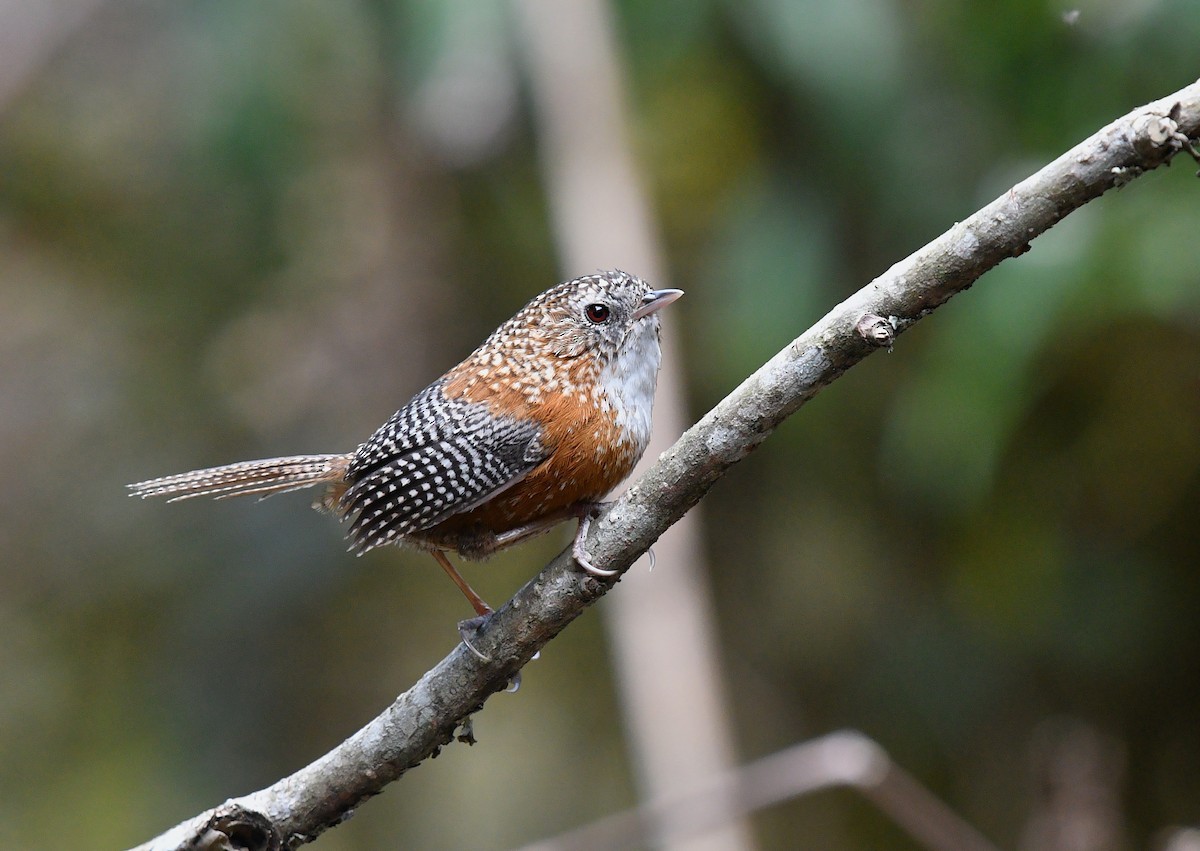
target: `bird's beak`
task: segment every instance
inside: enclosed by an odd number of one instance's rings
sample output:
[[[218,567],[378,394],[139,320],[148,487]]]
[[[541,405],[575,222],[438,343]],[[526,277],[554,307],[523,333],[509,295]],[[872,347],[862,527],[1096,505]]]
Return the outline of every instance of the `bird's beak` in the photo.
[[[682,290],[676,289],[662,289],[649,292],[644,296],[642,305],[633,312],[633,319],[637,320],[647,316],[670,304],[684,294]]]

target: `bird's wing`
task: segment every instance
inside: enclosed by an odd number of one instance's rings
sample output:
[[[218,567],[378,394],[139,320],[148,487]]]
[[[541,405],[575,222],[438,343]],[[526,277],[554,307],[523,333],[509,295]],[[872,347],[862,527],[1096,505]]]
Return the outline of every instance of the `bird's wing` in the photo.
[[[339,501],[343,516],[355,516],[348,533],[360,553],[433,526],[452,515],[472,509],[522,479],[547,457],[539,440],[540,426],[534,421],[493,416],[483,404],[446,398],[438,383],[425,390],[392,417],[357,452],[346,476],[351,485]]]

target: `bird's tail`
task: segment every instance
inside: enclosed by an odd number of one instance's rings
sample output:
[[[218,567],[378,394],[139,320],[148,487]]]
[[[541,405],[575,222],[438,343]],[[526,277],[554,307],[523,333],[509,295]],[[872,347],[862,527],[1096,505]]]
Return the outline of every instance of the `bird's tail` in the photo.
[[[201,496],[211,496],[218,499],[255,494],[266,496],[323,484],[335,485],[342,483],[352,456],[345,454],[303,455],[242,462],[163,477],[128,485],[132,495],[141,497],[166,496],[170,502]]]

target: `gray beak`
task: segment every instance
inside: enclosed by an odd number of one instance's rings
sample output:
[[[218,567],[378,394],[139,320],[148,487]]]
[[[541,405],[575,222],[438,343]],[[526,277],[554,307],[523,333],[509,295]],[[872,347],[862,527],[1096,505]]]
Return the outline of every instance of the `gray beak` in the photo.
[[[672,303],[683,295],[683,291],[678,289],[662,289],[649,292],[644,296],[642,305],[633,312],[633,319],[637,320],[645,317]]]

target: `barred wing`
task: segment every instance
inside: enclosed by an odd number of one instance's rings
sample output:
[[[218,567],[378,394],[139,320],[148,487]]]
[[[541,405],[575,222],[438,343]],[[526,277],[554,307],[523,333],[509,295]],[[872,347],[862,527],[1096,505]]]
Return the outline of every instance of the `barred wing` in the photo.
[[[357,452],[345,478],[352,483],[338,503],[344,515],[354,517],[349,532],[357,551],[362,552],[429,528],[458,513],[468,511],[521,480],[547,457],[538,439],[541,428],[533,421],[493,416],[483,404],[445,398],[439,381],[422,392],[384,424]]]

